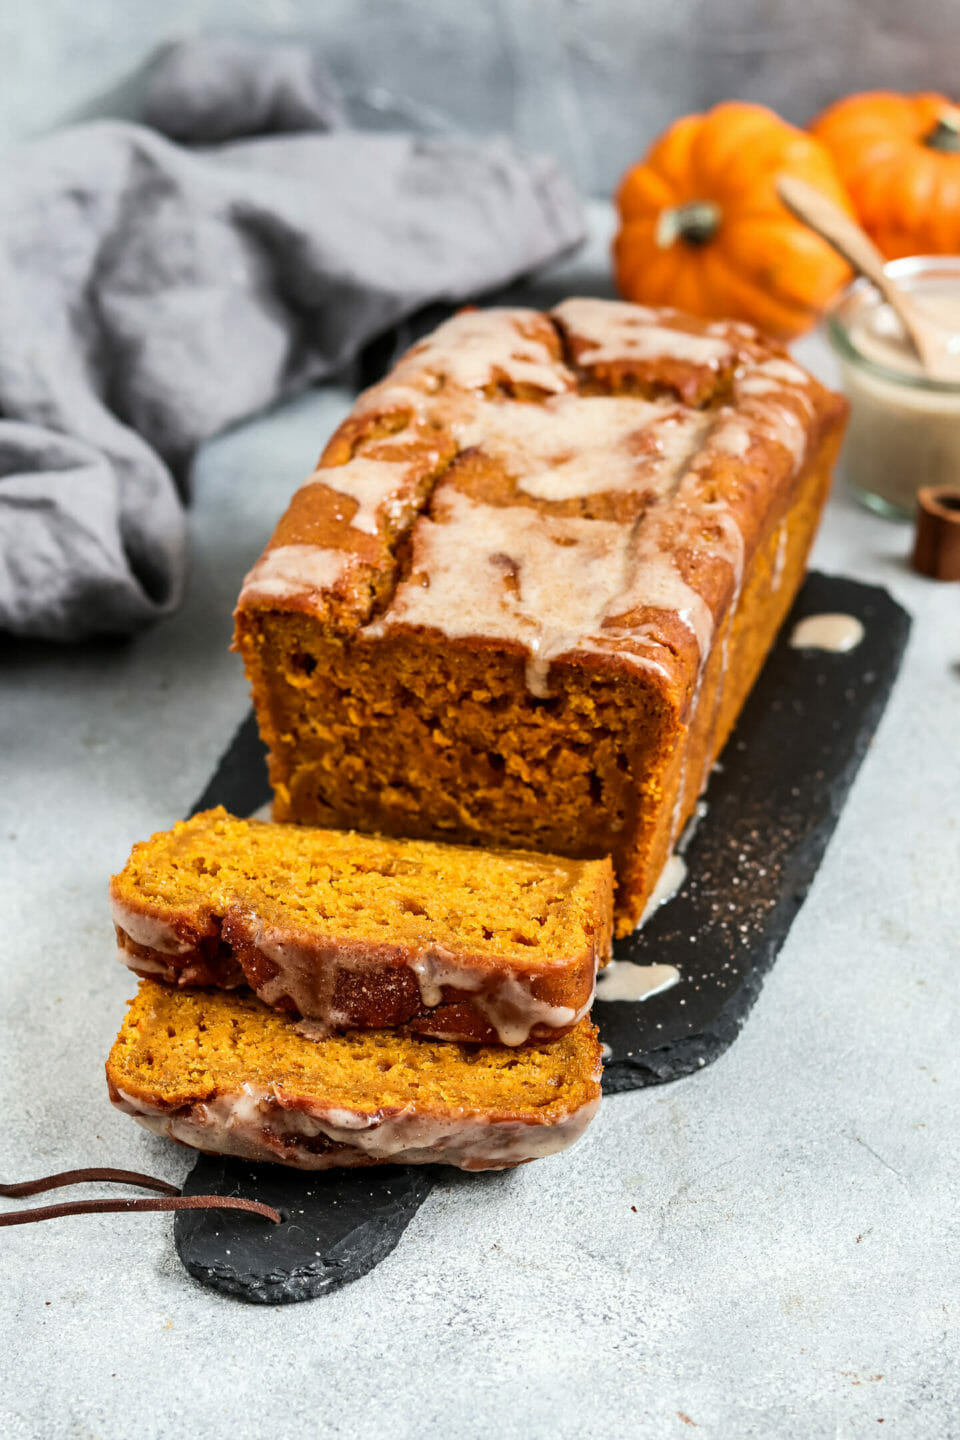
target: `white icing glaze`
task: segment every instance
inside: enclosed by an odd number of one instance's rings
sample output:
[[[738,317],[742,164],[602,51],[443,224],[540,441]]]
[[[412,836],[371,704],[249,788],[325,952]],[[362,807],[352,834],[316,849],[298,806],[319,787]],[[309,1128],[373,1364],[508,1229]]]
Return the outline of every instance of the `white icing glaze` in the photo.
[[[764,361],[757,369],[763,373],[786,382],[790,385],[797,386],[806,394],[806,388],[809,384],[809,377],[803,369],[791,361],[783,358],[774,357]]]
[[[758,331],[747,322],[743,322],[731,320],[713,321],[705,327],[708,334],[721,336],[728,335],[735,335],[744,340],[756,340]]]
[[[709,812],[709,803],[701,797],[697,802],[678,840],[677,853],[684,856],[701,823]],[[717,761],[712,768],[720,773],[723,767]]]
[[[745,455],[754,433],[782,432],[796,449],[791,426],[800,424],[793,412],[779,403],[777,394],[799,369],[786,362],[787,374],[760,374],[760,384],[775,391],[771,400],[745,399],[756,420],[729,408],[718,417],[686,407],[625,397],[557,395],[540,404],[477,402],[461,393],[452,408],[445,391],[431,400],[421,391],[421,415],[448,425],[462,448],[479,447],[497,456],[527,494],[553,501],[626,488],[641,489],[652,507],[635,528],[596,521],[558,520],[511,508],[484,507],[452,491],[444,494],[437,519],[421,518],[415,529],[413,575],[399,587],[386,613],[367,630],[372,638],[396,624],[427,627],[457,638],[476,635],[516,642],[528,650],[527,682],[532,693],[545,698],[550,663],[565,651],[618,649],[630,663],[667,673],[654,627],[615,625],[616,616],[644,606],[676,614],[696,638],[702,667],[713,637],[713,616],[700,595],[681,578],[673,554],[686,535],[693,548],[718,554],[732,566],[737,594],[742,576],[743,541],[730,510],[722,501],[706,506],[693,495],[675,507],[668,502],[681,491],[685,467],[709,460],[709,448]],[[613,345],[612,337],[654,333],[650,351],[682,334],[681,346],[704,339],[654,324],[665,312],[610,302],[575,299],[553,313],[578,334]],[[733,356],[729,340],[710,334],[703,356]],[[403,361],[397,376],[411,382],[422,363],[422,350]],[[720,540],[705,541],[696,524],[704,515],[713,521]],[[640,652],[621,650],[623,640],[639,642]]]
[[[789,533],[787,522],[783,520],[778,528],[777,545],[772,572],[771,583],[772,592],[778,591],[781,585],[786,561]]]
[[[483,635],[519,643],[528,649],[527,683],[533,695],[545,696],[547,671],[555,657],[573,650],[603,650],[616,637],[644,638],[637,626],[622,631],[610,621],[642,605],[677,613],[694,634],[703,657],[708,652],[712,631],[712,614],[700,595],[684,582],[671,556],[660,547],[655,525],[642,524],[636,529],[610,522],[548,516],[524,507],[484,506],[454,490],[445,497],[443,515],[436,521],[423,518],[416,529],[412,578],[398,587],[389,611],[365,631],[373,637],[398,624],[428,627],[452,636]],[[660,667],[656,660],[628,654],[631,663]],[[428,586],[416,582],[420,572],[430,577]]]
[[[442,987],[446,985],[472,992],[479,989],[483,983],[483,976],[479,971],[463,971],[452,952],[439,945],[434,945],[420,950],[410,961],[410,967],[417,976],[422,1002],[428,1008],[434,1008],[442,1002]]]
[[[799,649],[818,649],[838,653],[842,653],[852,650],[862,641],[865,631],[860,619],[847,614],[825,613],[806,617],[797,624],[791,633],[789,642],[791,647]]]
[[[179,955],[189,953],[197,947],[192,943],[183,941],[171,923],[158,917],[146,914],[124,903],[111,894],[110,903],[113,920],[135,944],[164,954]],[[139,967],[142,962],[137,958],[136,962]],[[125,959],[127,954],[120,945]]]
[[[522,974],[512,969],[492,972],[488,969],[466,967],[441,946],[426,947],[411,960],[411,967],[417,975],[422,999],[427,1009],[441,1004],[443,986],[469,991],[475,1007],[486,1017],[502,1045],[517,1046],[526,1043],[534,1026],[540,1024],[556,1029],[572,1025],[589,1013],[593,1000],[593,990],[581,1009],[552,1005],[537,998],[532,992],[533,975]]]
[[[580,1137],[599,1107],[599,1096],[550,1123],[497,1120],[489,1115],[452,1106],[446,1115],[425,1114],[410,1103],[398,1112],[365,1112],[307,1101],[307,1109],[285,1108],[285,1098],[277,1086],[268,1091],[247,1086],[167,1115],[120,1090],[118,1106],[152,1132],[208,1152],[281,1162],[303,1169],[316,1170],[369,1163],[446,1164],[467,1170],[497,1170],[562,1151]],[[317,1152],[306,1143],[321,1136],[339,1148]]]
[[[526,1043],[535,1025],[544,1025],[554,1029],[571,1026],[589,1013],[593,992],[579,1010],[541,1001],[533,992],[537,971],[521,972],[512,967],[470,965],[439,945],[425,947],[409,956],[408,966],[416,975],[423,1005],[429,1010],[441,1005],[444,986],[469,992],[473,1006],[487,1019],[502,1045],[515,1046]],[[269,1006],[288,996],[307,1023],[302,1032],[313,1040],[349,1026],[352,1019],[333,1004],[340,971],[364,972],[390,961],[361,945],[354,949],[347,943],[325,942],[299,943],[250,917],[252,942],[278,967],[275,977],[256,986],[257,995]],[[441,1033],[445,1039],[468,1038],[455,1036],[446,1024]]]
[[[734,384],[734,406],[722,406],[715,414],[715,424],[705,442],[702,457],[697,460],[696,467],[708,463],[711,453],[718,452],[741,459],[745,458],[754,442],[759,439],[773,440],[789,452],[794,469],[798,469],[806,454],[807,438],[807,421],[813,412],[809,378],[800,367],[784,359],[774,357],[757,364],[746,364],[737,374]]]
[[[405,461],[374,459],[359,455],[343,465],[320,467],[309,479],[308,484],[321,484],[356,501],[358,506],[349,523],[352,527],[371,534],[378,534],[380,517],[383,511],[398,508],[404,502],[396,495],[407,479],[409,464]]]
[[[344,573],[351,558],[349,552],[324,548],[310,544],[292,544],[266,550],[245,578],[241,592],[241,602],[255,592],[258,597],[281,599],[331,588]]]
[[[736,458],[745,458],[755,437],[749,425],[737,411],[724,407],[718,413],[717,423],[710,436],[710,443],[713,448]]]
[[[600,974],[597,986],[597,999],[603,1001],[643,1001],[677,984],[681,978],[679,970],[674,965],[664,964],[638,965],[628,961],[612,961]]]
[[[923,378],[926,373],[917,356],[912,343],[908,341],[898,318],[887,303],[875,303],[862,307],[850,330],[850,338],[855,348],[870,361],[911,378]],[[955,281],[932,282],[930,276],[921,276],[919,286],[909,285],[914,306],[920,311],[938,342],[939,360],[948,367],[941,378],[960,386],[960,300]]]
[[[502,377],[553,395],[575,388],[575,379],[546,343],[523,334],[521,327],[543,324],[539,311],[490,309],[457,314],[403,356],[388,378],[359,397],[354,413],[361,414],[372,409],[409,409],[423,425],[447,425],[454,434],[469,424],[475,409],[472,396]],[[332,587],[348,570],[350,553],[311,545],[290,545],[267,550],[244,580],[240,603],[252,598],[287,599]],[[378,516],[385,512],[399,517],[409,503],[407,462],[359,456],[340,466],[319,467],[306,484],[322,483],[356,500],[359,507],[350,522],[353,528],[376,534]],[[407,443],[402,431],[390,439],[393,446]]]
[[[319,1021],[301,1018],[294,1023],[293,1028],[298,1035],[312,1042],[318,1042],[328,1037],[331,1032],[330,1026],[326,1025]]]
[[[154,957],[135,955],[127,948],[122,937],[118,937],[118,946],[120,954],[120,958],[126,965],[137,973],[158,975],[169,983],[176,983],[178,971],[176,967],[162,962]]]
[[[610,328],[607,338],[599,339],[579,355],[579,363],[586,367],[623,360],[667,358],[716,368],[731,356],[731,348],[725,340],[666,327],[647,325],[631,333]]]
[[[276,976],[256,986],[256,993],[265,1004],[274,1005],[286,996],[293,1002],[302,1018],[310,1023],[317,1035],[324,1035],[350,1024],[350,1017],[336,1009],[333,1002],[339,971],[363,969],[364,955],[346,945],[328,942],[299,943],[284,932],[265,926],[252,914],[247,916],[253,944],[277,966]]]
[[[931,385],[894,312],[877,297],[855,301],[853,294],[841,304],[835,323],[846,332],[854,354],[842,354],[843,387],[852,407],[843,451],[848,481],[863,495],[877,498],[904,519],[915,517],[918,487],[955,483],[960,472],[960,288],[955,274],[942,271],[937,260],[921,262],[916,275],[902,277],[914,304],[923,314],[929,339],[936,342],[938,366],[945,365],[952,384]]]
[[[727,505],[720,501],[702,506],[703,512],[712,516],[724,536],[726,548],[726,557],[731,565],[734,587],[724,623],[720,663],[714,702],[714,715],[720,712],[728,668],[728,654],[734,617],[739,605],[743,575],[743,536]],[[683,808],[685,771],[688,757],[684,754],[684,770],[675,808],[672,841],[677,844],[680,832],[680,818]],[[707,745],[701,770],[698,794],[702,794],[708,784],[712,759],[712,749]],[[695,713],[699,700],[703,672],[701,667],[691,711]]]
[[[813,404],[809,389],[810,379],[800,367],[777,358],[770,358],[745,368],[738,376],[735,385],[735,395],[773,395],[781,399],[788,395],[808,415],[813,412]]]
[[[672,853],[667,859],[636,928],[640,929],[657,909],[675,897],[685,881],[687,874],[687,865],[680,853]]]
[[[502,375],[514,384],[528,386],[554,394],[574,387],[574,378],[545,342],[523,334],[521,326],[541,326],[544,318],[535,310],[490,308],[482,310],[462,312],[452,317],[404,355],[384,383],[363,396],[364,409],[372,396],[379,405],[407,386],[406,403],[418,395],[417,409],[422,402],[424,393],[437,393],[438,385],[429,385],[429,377],[465,391],[478,391],[490,386]]]
[[[807,436],[805,425],[799,416],[787,405],[768,398],[764,402],[759,414],[755,414],[750,417],[762,433],[788,451],[795,468],[799,467],[805,454]],[[754,392],[748,390],[748,395]]]
[[[707,333],[694,334],[656,323],[663,318],[663,313],[625,303],[578,298],[565,301],[553,309],[553,315],[574,334],[589,343],[578,356],[578,364],[587,368],[600,364],[634,360],[666,358],[715,368],[733,362],[734,350],[727,338]]]
[[[808,378],[800,368],[788,362],[774,358],[750,368],[738,377],[734,387],[738,408],[747,424],[760,434],[784,447],[790,455],[795,469],[799,468],[805,457],[808,435],[806,422],[813,410]]]
[[[726,501],[718,500],[713,502],[700,502],[697,513],[700,517],[709,521],[720,531],[720,539],[707,546],[701,539],[699,548],[709,550],[725,559],[730,566],[734,577],[734,591],[729,607],[732,614],[738,606],[743,572],[744,545],[742,532]]]
[[[233,1092],[222,1106],[228,1118],[228,1123],[240,1127],[258,1124],[262,1117],[262,1106],[266,1092],[259,1090],[248,1082],[243,1082],[238,1091]],[[221,1104],[220,1098],[212,1103],[215,1107]]]
[[[680,313],[668,307],[651,306],[620,300],[610,300],[585,296],[573,296],[552,307],[550,314],[564,326],[586,336],[603,332],[611,326],[635,325],[661,322],[666,315],[675,315]]]
[[[540,1024],[555,1030],[578,1022],[588,1014],[593,1002],[593,989],[584,1005],[578,1011],[571,1007],[553,1006],[536,998],[518,975],[506,975],[494,991],[476,995],[475,1002],[498,1036],[501,1043],[507,1046],[517,1046],[526,1043],[534,1026]]]
[[[685,464],[695,454],[710,424],[708,416],[670,401],[648,402],[633,397],[561,395],[538,405],[510,401],[477,409],[473,420],[459,429],[458,438],[462,447],[476,446],[498,458],[526,494],[549,501],[560,501],[600,493],[638,489],[664,495],[674,487]]]

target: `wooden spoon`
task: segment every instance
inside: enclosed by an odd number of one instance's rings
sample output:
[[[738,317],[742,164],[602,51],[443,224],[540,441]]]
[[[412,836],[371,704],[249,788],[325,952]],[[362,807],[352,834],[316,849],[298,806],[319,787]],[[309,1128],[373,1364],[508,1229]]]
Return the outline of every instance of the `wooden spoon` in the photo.
[[[946,334],[921,311],[911,296],[886,275],[884,258],[858,224],[809,182],[783,174],[777,181],[778,196],[791,213],[819,235],[859,273],[872,282],[897,316],[927,375],[933,380],[956,384],[960,378],[960,358],[950,350]]]

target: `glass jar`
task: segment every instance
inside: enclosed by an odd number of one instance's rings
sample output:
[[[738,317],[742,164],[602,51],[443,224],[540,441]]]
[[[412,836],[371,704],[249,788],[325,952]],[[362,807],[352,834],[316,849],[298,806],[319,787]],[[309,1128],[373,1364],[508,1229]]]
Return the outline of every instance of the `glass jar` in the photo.
[[[948,349],[957,355],[957,382],[928,379],[889,306],[869,282],[858,279],[837,299],[827,317],[827,334],[841,362],[844,386],[851,408],[844,453],[846,475],[859,499],[870,508],[892,518],[912,518],[916,509],[916,492],[923,485],[960,485],[960,256],[917,256],[891,261],[885,272],[913,296],[917,305],[942,332]]]

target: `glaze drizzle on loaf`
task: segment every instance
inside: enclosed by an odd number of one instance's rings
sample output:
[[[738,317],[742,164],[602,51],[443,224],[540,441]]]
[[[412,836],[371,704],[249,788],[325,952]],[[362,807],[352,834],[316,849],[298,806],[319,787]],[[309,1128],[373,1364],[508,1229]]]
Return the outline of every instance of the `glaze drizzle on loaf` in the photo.
[[[718,464],[781,452],[783,468],[795,471],[804,461],[812,406],[809,377],[745,325],[703,324],[676,312],[599,300],[573,299],[546,315],[524,310],[468,311],[452,318],[405,356],[387,379],[359,399],[355,420],[374,426],[342,464],[323,462],[307,484],[322,485],[354,502],[349,526],[368,535],[394,530],[410,489],[410,459],[441,433],[455,442],[451,457],[434,478],[430,511],[409,511],[413,556],[408,579],[395,577],[378,615],[361,616],[373,638],[395,627],[423,627],[453,637],[496,638],[526,650],[528,688],[538,698],[549,695],[549,667],[561,655],[616,652],[622,662],[662,671],[665,659],[650,619],[668,613],[694,637],[701,669],[709,653],[717,620],[713,596],[705,592],[697,573],[718,564],[728,571],[727,599],[738,594],[746,552],[737,509],[711,481]],[[245,581],[239,608],[268,599],[293,609],[323,605],[323,594],[350,581],[350,548],[329,549],[318,543],[269,548]],[[501,469],[523,504],[514,506],[471,495],[461,479],[466,461],[477,454]],[[683,554],[700,559],[684,572]]]
[[[685,581],[664,550],[645,533],[635,536],[629,528],[609,522],[549,517],[530,509],[479,505],[455,490],[445,497],[438,518],[425,521],[415,533],[411,579],[398,587],[390,611],[367,629],[374,638],[396,625],[431,628],[455,637],[478,635],[520,643],[527,650],[526,679],[532,695],[547,697],[549,667],[559,654],[604,650],[619,637],[645,642],[641,631],[618,623],[616,618],[646,607],[673,611],[694,636],[701,654],[709,649],[713,619],[702,597]],[[662,669],[654,648],[651,654],[629,656],[635,663]],[[477,557],[470,566],[463,563],[467,548]]]
[[[569,335],[575,337],[574,353],[577,366],[588,370],[598,366],[645,361],[677,360],[714,370],[732,366],[736,360],[735,332],[725,325],[706,326],[680,319],[676,311],[589,298],[573,298],[558,305],[551,313]]]

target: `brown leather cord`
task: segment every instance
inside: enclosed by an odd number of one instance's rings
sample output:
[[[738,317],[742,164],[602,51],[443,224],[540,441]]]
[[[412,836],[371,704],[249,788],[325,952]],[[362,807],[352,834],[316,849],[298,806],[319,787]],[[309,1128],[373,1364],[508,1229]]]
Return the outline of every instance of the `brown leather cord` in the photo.
[[[276,1224],[282,1223],[283,1216],[275,1209],[262,1203],[237,1197],[209,1195],[186,1196],[175,1194],[156,1199],[100,1199],[70,1202],[0,1214],[0,1227],[19,1225],[61,1218],[72,1215],[107,1213],[132,1213],[214,1209],[241,1211],[260,1215]]]
[[[51,1189],[89,1182],[106,1182],[124,1184],[157,1191],[163,1194],[180,1195],[179,1189],[165,1181],[137,1172],[105,1167],[91,1167],[60,1172],[28,1181],[10,1184],[0,1183],[0,1196],[14,1198],[31,1196]]]

